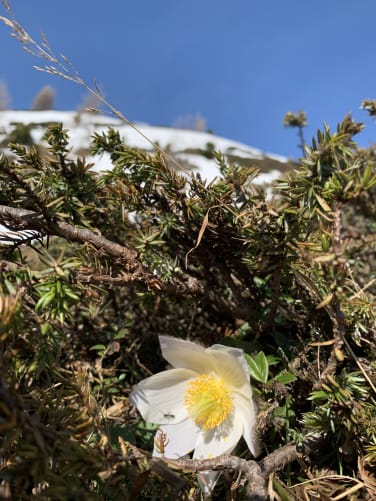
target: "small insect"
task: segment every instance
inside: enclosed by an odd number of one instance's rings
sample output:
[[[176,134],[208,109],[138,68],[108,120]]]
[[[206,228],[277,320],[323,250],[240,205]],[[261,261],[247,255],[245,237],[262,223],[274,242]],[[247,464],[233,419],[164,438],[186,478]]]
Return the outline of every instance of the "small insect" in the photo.
[[[158,429],[154,439],[154,443],[156,447],[156,448],[161,455],[164,455],[165,451],[165,447],[168,445],[169,441],[168,437],[167,439],[167,434],[160,429]]]
[[[165,413],[163,415],[164,418],[169,419],[174,419],[175,417],[175,415],[169,412]]]

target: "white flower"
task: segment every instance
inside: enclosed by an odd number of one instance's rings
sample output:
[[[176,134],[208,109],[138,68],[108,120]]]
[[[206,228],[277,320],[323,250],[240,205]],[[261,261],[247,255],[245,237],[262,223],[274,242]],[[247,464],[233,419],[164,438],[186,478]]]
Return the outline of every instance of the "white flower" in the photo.
[[[153,455],[176,459],[193,451],[193,459],[205,459],[231,453],[242,436],[253,455],[257,457],[258,449],[255,435],[256,411],[252,396],[249,369],[242,350],[221,345],[214,345],[209,348],[205,348],[195,343],[167,336],[159,336],[163,356],[173,368],[159,373],[144,380],[135,386],[129,398],[130,402],[137,407],[145,421],[160,425],[156,438]],[[212,472],[201,477],[201,484],[206,492],[210,492],[218,473]],[[164,447],[161,451],[160,440],[163,433],[166,438]]]

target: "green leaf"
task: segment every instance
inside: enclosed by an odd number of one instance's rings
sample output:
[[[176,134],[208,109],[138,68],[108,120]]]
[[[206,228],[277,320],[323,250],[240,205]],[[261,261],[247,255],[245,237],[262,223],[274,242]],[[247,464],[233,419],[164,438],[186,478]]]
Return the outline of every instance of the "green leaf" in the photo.
[[[115,335],[113,339],[115,340],[119,339],[123,339],[125,336],[126,338],[127,332],[128,334],[127,330],[123,329],[121,330]]]
[[[275,490],[279,495],[281,500],[284,501],[293,501],[293,497],[290,496],[289,493],[283,485],[276,479],[274,479],[273,482],[273,486]]]
[[[331,208],[323,198],[316,193],[314,193],[315,196],[318,202],[323,209],[328,212],[331,212],[332,209]]]
[[[275,376],[274,380],[282,384],[284,384],[286,385],[297,380],[296,376],[292,373],[288,372],[281,372]]]
[[[267,382],[269,373],[269,364],[267,358],[263,352],[260,352],[255,355],[251,357],[245,353],[245,357],[250,369],[250,373],[252,378],[260,382],[265,383]]]
[[[328,399],[328,395],[325,391],[319,390],[314,392],[308,397],[308,400],[326,400]]]
[[[79,296],[70,289],[66,287],[65,286],[64,291],[65,295],[69,297],[69,298],[75,300],[73,301],[77,301],[81,298]]]
[[[90,346],[90,350],[103,351],[106,349],[106,346],[102,344],[98,344],[96,345],[95,345],[91,347]]]
[[[35,311],[37,312],[40,310],[46,309],[54,300],[55,298],[55,291],[53,290],[46,294],[41,297],[38,301],[35,307]]]
[[[269,367],[277,364],[281,361],[281,357],[274,355],[267,355],[267,359]]]

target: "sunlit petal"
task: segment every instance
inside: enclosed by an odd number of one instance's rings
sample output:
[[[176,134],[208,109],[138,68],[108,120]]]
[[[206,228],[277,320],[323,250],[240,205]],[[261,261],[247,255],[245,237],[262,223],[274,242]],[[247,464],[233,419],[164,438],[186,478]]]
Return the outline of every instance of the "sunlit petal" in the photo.
[[[245,377],[247,381],[249,381],[250,375],[250,371],[249,366],[244,356],[244,354],[243,350],[238,348],[225,346],[220,344],[216,344],[212,346],[207,350],[216,350],[223,351],[229,354],[235,358],[238,364],[240,364],[244,372]]]
[[[255,434],[256,411],[252,396],[249,369],[242,350],[217,344],[207,349],[196,343],[167,336],[159,336],[163,356],[174,368],[148,378],[137,385],[129,397],[130,401],[136,406],[145,420],[160,425],[155,438],[153,454],[173,459],[186,455],[193,450],[193,459],[207,459],[231,453],[243,435],[248,447],[255,457],[258,453],[257,438]],[[198,473],[199,483],[204,493],[209,495],[219,476],[218,472],[208,471]]]
[[[239,420],[235,412],[230,419],[215,429],[206,431],[206,432],[201,431],[198,437],[193,457],[199,459],[215,457],[232,452],[240,439],[243,431],[243,424],[242,420]]]
[[[158,424],[168,424],[177,423],[188,417],[187,411],[183,403],[188,382],[197,374],[187,369],[171,369],[152,376],[142,381],[135,386],[129,397],[129,401],[136,406],[145,421]]]
[[[249,387],[249,375],[246,375],[243,367],[233,355],[231,351],[230,352],[225,349],[218,349],[218,344],[216,349],[208,348],[206,353],[211,357],[213,365],[215,363],[215,372],[225,381],[227,385],[231,385],[235,388],[240,388],[245,385]]]
[[[209,495],[211,493],[215,486],[220,475],[220,472],[212,471],[204,471],[197,474],[197,478],[201,489],[204,493],[205,495]]]
[[[179,368],[188,368],[198,373],[206,373],[214,370],[213,359],[204,347],[196,343],[168,336],[159,336],[160,343],[163,357],[174,367]]]
[[[249,449],[252,453],[254,457],[258,456],[260,452],[258,441],[255,433],[255,429],[257,414],[256,407],[252,399],[244,399],[242,395],[235,394],[233,395],[234,401],[234,405],[236,409],[237,419],[242,423],[243,429],[242,435]]]
[[[162,454],[156,445],[158,441],[158,434],[163,433],[166,435],[166,444],[164,450],[164,456],[171,459],[176,459],[185,455],[192,451],[195,447],[199,431],[197,427],[191,419],[186,419],[178,424],[170,425],[168,424],[161,426],[157,432],[154,444],[153,456],[161,456]]]

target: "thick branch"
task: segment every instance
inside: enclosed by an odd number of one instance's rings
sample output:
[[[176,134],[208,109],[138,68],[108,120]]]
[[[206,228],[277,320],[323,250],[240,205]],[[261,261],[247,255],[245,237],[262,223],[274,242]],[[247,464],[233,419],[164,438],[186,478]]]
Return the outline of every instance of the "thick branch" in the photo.
[[[164,282],[148,271],[138,260],[137,253],[129,248],[111,241],[99,234],[87,229],[78,228],[68,223],[54,219],[46,219],[43,214],[29,210],[0,205],[0,221],[8,227],[15,231],[36,231],[35,239],[48,235],[58,236],[82,244],[89,244],[95,247],[98,251],[102,251],[120,260],[124,265],[124,269],[119,275],[115,277],[93,273],[90,269],[77,271],[76,279],[83,283],[110,284],[116,286],[129,285],[133,283],[142,284],[150,289],[159,291],[167,296],[180,298],[189,297],[202,298],[204,302],[223,314],[233,318],[244,318],[248,320],[247,314],[249,307],[245,313],[243,304],[222,296],[221,291],[215,291],[204,281],[185,273],[178,274],[169,282]],[[24,242],[17,242],[18,246]]]
[[[251,460],[247,460],[234,456],[225,455],[214,458],[202,460],[181,458],[175,460],[164,458],[160,458],[164,462],[180,469],[197,473],[204,471],[218,471],[231,470],[243,474],[248,483],[247,490],[247,501],[266,501],[268,498],[268,480],[270,474],[284,468],[288,464],[296,460],[303,454],[307,455],[318,447],[323,438],[319,435],[306,438],[299,451],[295,445],[286,445],[268,455],[260,461]]]
[[[145,284],[149,288],[163,292],[169,296],[184,297],[188,296],[202,298],[214,305],[220,310],[226,312],[232,316],[236,315],[236,304],[216,294],[197,278],[183,273],[175,277],[171,283],[163,282],[146,270],[138,260],[136,252],[126,247],[111,241],[101,235],[90,230],[78,228],[68,223],[56,220],[46,220],[42,214],[29,210],[0,205],[0,218],[4,224],[15,231],[28,230],[36,231],[40,236],[49,235],[59,236],[71,241],[83,244],[89,243],[99,250],[121,260],[124,264],[125,270],[117,277],[94,274],[89,270],[77,273],[77,279],[84,283],[109,284],[120,286],[137,282]]]
[[[82,243],[90,243],[99,250],[103,250],[113,256],[128,261],[131,267],[137,268],[139,266],[136,253],[120,245],[113,242],[98,234],[86,229],[81,229],[61,221],[46,221],[43,215],[37,213],[29,210],[0,205],[0,213],[7,226],[15,230],[34,230],[46,235],[46,234],[60,236],[72,241]]]

